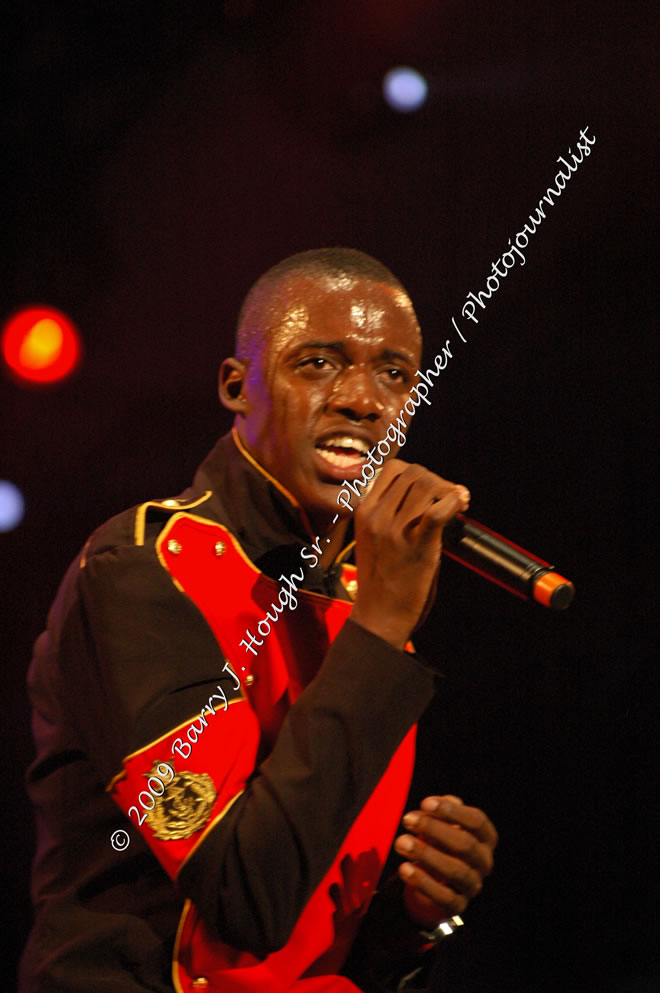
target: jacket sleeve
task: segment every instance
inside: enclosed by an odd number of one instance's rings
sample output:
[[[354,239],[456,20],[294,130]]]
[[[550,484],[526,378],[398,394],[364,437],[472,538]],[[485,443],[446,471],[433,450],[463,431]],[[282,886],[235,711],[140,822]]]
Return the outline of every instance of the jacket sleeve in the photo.
[[[175,588],[149,546],[124,546],[94,554],[76,579],[78,592],[63,624],[61,655],[77,699],[86,701],[73,715],[91,758],[120,806],[135,822],[142,816],[141,833],[180,889],[224,942],[261,958],[284,946],[305,904],[322,879],[348,831],[385,770],[394,751],[428,703],[434,691],[435,673],[415,656],[398,650],[348,619],[334,640],[318,673],[289,710],[269,756],[260,762],[258,723],[202,614],[187,596]],[[167,763],[175,776],[151,813],[137,802],[156,783],[149,773]],[[201,829],[181,815],[183,796],[205,818]],[[220,705],[210,704],[203,724],[199,709],[214,696]]]
[[[404,883],[398,876],[394,875],[380,885],[374,896],[341,973],[352,980],[365,993],[413,993],[430,989],[430,975],[437,958],[437,948],[424,935],[422,929],[409,918],[404,909],[403,898]]]

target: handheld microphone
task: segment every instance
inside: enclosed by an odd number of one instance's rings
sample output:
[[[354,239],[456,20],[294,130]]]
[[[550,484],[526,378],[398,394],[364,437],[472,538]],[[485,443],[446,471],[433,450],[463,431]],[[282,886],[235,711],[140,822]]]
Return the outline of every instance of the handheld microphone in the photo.
[[[572,602],[575,591],[574,584],[555,571],[555,567],[534,555],[485,526],[459,512],[443,528],[443,554],[467,567],[522,599],[533,599],[544,606],[557,610],[566,609]],[[383,469],[378,468],[361,495],[361,500],[365,497]]]
[[[443,532],[443,554],[457,561],[523,599],[533,599],[544,606],[557,610],[566,609],[572,601],[575,590],[574,584],[555,571],[553,566],[464,514],[458,513],[445,526]]]

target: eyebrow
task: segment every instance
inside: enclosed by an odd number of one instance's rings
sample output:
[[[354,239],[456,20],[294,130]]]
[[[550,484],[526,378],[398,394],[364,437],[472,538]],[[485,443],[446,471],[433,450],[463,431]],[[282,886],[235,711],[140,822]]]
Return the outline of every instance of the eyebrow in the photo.
[[[316,348],[326,350],[336,351],[344,357],[347,357],[345,342],[341,341],[329,342],[320,340],[318,341],[307,341],[299,343],[293,350],[294,355],[306,349],[312,349]],[[409,354],[392,349],[387,348],[382,350],[378,357],[391,361],[402,361],[413,367],[416,365],[413,359]]]

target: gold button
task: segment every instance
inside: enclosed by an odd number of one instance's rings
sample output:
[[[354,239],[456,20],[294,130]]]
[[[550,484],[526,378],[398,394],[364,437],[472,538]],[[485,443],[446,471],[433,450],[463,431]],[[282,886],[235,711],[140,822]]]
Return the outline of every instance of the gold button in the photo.
[[[357,592],[358,586],[357,580],[350,580],[344,584],[347,591],[351,596],[355,596]]]
[[[244,682],[246,686],[251,686],[255,681],[255,676],[251,674],[250,673],[247,677],[246,675]]]
[[[178,500],[174,499],[167,499],[162,502],[162,506],[169,507],[173,507],[178,506]]]
[[[175,555],[179,555],[182,550],[182,546],[180,542],[175,539],[169,539],[167,543],[167,549],[171,554]]]
[[[205,977],[198,977],[193,980],[192,985],[192,989],[197,990],[207,989],[209,985],[209,980]]]
[[[223,555],[226,549],[226,545],[223,541],[219,541],[215,543],[215,554],[219,557]]]

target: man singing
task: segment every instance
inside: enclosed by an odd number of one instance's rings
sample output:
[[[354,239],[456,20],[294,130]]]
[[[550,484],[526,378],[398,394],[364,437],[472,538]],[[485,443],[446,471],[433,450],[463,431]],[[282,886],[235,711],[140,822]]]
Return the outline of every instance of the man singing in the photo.
[[[468,506],[468,490],[396,457],[404,437],[381,446],[418,380],[422,338],[409,296],[388,268],[359,251],[338,248],[302,252],[273,267],[252,286],[239,315],[235,356],[222,362],[218,393],[235,419],[181,496],[147,502],[110,520],[93,534],[63,580],[45,631],[37,641],[29,676],[37,754],[27,777],[39,829],[32,890],[37,916],[22,962],[21,993],[246,993],[340,993],[407,989],[438,924],[462,912],[490,871],[497,834],[487,815],[449,795],[427,797],[401,821],[412,774],[416,722],[433,696],[440,659],[420,659],[409,640],[434,602],[445,522]],[[368,459],[381,469],[371,488],[346,500]],[[403,860],[395,879],[377,889],[392,843]]]

